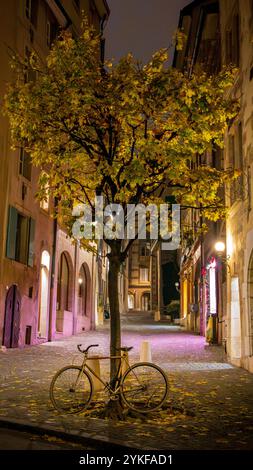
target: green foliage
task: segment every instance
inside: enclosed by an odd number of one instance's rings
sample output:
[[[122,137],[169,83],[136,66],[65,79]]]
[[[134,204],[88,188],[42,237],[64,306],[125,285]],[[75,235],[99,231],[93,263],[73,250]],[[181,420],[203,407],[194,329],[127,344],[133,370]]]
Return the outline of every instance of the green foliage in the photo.
[[[74,205],[80,202],[92,202],[95,193],[104,195],[107,203],[121,203],[125,209],[127,203],[139,203],[162,202],[158,195],[158,190],[164,189],[174,195],[180,204],[203,207],[205,217],[215,220],[224,215],[224,209],[218,195],[219,189],[232,174],[227,171],[220,171],[204,165],[194,169],[190,162],[195,160],[196,153],[201,157],[211,145],[222,146],[224,133],[228,121],[236,115],[238,105],[229,98],[229,91],[234,79],[234,70],[223,69],[218,76],[209,76],[202,70],[195,71],[190,78],[183,73],[167,65],[167,51],[163,49],[154,54],[149,63],[143,66],[129,54],[116,64],[107,63],[104,68],[99,61],[99,37],[86,26],[85,31],[77,40],[65,32],[54,44],[44,64],[33,54],[28,65],[16,60],[13,64],[16,75],[15,80],[9,86],[5,101],[5,108],[10,120],[13,146],[24,146],[30,153],[34,164],[46,170],[48,176],[40,178],[42,198],[45,191],[45,183],[50,187],[50,193],[59,200],[58,214],[67,225],[72,222],[71,211]],[[36,81],[23,82],[28,66],[38,74]]]

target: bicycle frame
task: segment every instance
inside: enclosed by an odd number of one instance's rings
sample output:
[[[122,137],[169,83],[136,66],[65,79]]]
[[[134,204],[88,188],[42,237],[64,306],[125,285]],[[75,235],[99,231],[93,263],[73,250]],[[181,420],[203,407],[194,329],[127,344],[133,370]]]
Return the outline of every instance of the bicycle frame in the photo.
[[[122,376],[122,366],[125,361],[126,364],[128,369],[130,366],[127,357],[127,353],[123,353],[123,355],[117,356],[91,356],[85,355],[82,365],[80,376],[82,372],[86,369],[87,370],[96,378],[103,384],[104,388],[108,391],[110,395],[117,395],[119,392],[120,388],[120,384]],[[118,381],[118,385],[114,390],[112,387],[110,383],[111,382],[106,382],[100,377],[96,374],[96,373],[87,363],[88,360],[98,360],[96,359],[102,360],[115,359],[119,359],[120,361],[117,373],[116,380],[116,384]],[[78,376],[77,383],[78,384],[79,377]]]

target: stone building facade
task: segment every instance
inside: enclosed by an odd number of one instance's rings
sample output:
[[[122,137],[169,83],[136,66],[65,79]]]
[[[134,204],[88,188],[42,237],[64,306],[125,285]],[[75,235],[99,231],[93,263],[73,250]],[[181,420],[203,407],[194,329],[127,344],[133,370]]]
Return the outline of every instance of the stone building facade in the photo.
[[[181,233],[182,240],[181,247],[180,279],[181,289],[181,323],[187,330],[196,332],[205,335],[210,317],[213,322],[213,329],[215,329],[215,337],[221,341],[222,333],[220,320],[223,315],[221,300],[216,294],[218,290],[218,279],[217,272],[213,283],[213,270],[211,262],[215,257],[214,248],[216,240],[225,239],[225,226],[223,222],[213,223],[202,220],[199,209],[187,209],[182,214],[182,225],[183,229]],[[198,0],[189,4],[181,11],[179,25],[183,30],[187,38],[183,50],[175,52],[173,65],[189,75],[193,72],[195,66],[200,63],[210,75],[219,72],[221,65],[221,58],[220,9],[218,0]],[[214,147],[200,157],[196,155],[196,160],[191,162],[191,168],[195,169],[202,165],[206,165],[220,169],[224,167],[222,151]],[[202,226],[204,222],[208,225],[208,230],[204,236],[200,235]],[[219,278],[219,283],[224,281]],[[214,300],[212,295],[215,291]]]
[[[150,243],[148,243],[144,240],[136,240],[131,247],[128,258],[128,311],[130,312],[135,310],[144,311],[151,311],[150,294],[151,283],[150,280],[150,261],[151,257],[150,248]]]
[[[249,370],[253,371],[253,232],[252,197],[253,132],[253,113],[252,109],[253,95],[253,0],[235,0],[205,1],[195,0],[181,12],[180,25],[184,27],[188,40],[185,50],[175,56],[174,65],[180,68],[192,66],[199,61],[218,70],[222,66],[233,64],[238,68],[235,84],[230,93],[240,101],[240,112],[227,129],[224,141],[224,150],[218,154],[206,156],[206,164],[220,164],[220,168],[233,168],[240,171],[240,177],[224,188],[224,199],[229,211],[227,220],[216,224],[210,224],[208,233],[202,237],[193,236],[198,223],[196,215],[192,213],[186,214],[186,220],[192,227],[192,236],[183,243],[181,257],[181,311],[182,323],[188,328],[206,335],[208,324],[207,319],[212,317],[213,339],[217,342],[224,342],[230,361]],[[225,252],[219,254],[214,248],[217,241],[224,243]],[[200,44],[202,38],[211,40],[209,47]],[[216,34],[209,35],[215,24]],[[208,25],[207,16],[209,14],[209,26],[205,33],[205,25]],[[196,329],[194,325],[194,319],[199,317]],[[214,19],[213,14],[217,14],[218,22]],[[216,41],[216,55],[213,53]],[[195,304],[196,311],[190,311]],[[199,286],[196,290],[195,280]]]
[[[55,202],[50,197],[41,204],[36,200],[37,185],[39,170],[31,165],[28,155],[21,149],[14,151],[10,149],[10,136],[7,119],[1,116],[0,121],[0,343],[8,347],[17,347],[49,340],[62,335],[70,335],[93,328],[98,319],[98,256],[87,252],[74,245],[50,215]],[[12,80],[9,55],[10,50],[16,51],[23,57],[28,56],[34,49],[41,57],[46,56],[59,28],[68,28],[75,34],[79,32],[82,10],[88,16],[89,20],[99,31],[110,12],[106,0],[11,0],[0,2],[0,14],[2,21],[0,36],[0,97],[4,96],[6,84]],[[106,280],[106,267],[104,267],[103,275]]]
[[[229,267],[227,279],[227,307],[226,311],[227,319],[227,342],[228,352],[231,362],[253,372],[253,246],[252,182],[253,174],[253,110],[252,106],[253,100],[253,4],[252,0],[229,1],[220,0],[220,16],[222,47],[222,63],[227,64],[231,62],[238,66],[237,80],[231,93],[240,100],[240,113],[228,129],[225,138],[224,162],[226,167],[232,167],[241,171],[239,179],[226,189],[226,202],[230,209],[226,227],[226,247]]]

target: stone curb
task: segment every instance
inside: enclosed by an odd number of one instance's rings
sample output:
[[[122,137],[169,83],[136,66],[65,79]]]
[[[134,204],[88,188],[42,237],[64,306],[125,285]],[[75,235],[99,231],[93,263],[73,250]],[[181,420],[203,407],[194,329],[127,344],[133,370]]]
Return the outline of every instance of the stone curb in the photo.
[[[92,445],[96,446],[99,445],[101,449],[117,449],[122,450],[126,449],[131,450],[129,449],[142,450],[137,446],[131,445],[126,442],[123,443],[122,440],[110,439],[106,436],[97,434],[93,436],[88,433],[82,431],[78,431],[74,430],[69,432],[60,429],[53,426],[45,426],[31,423],[24,421],[20,419],[6,418],[0,418],[0,427],[20,431],[27,432],[32,434],[43,435],[48,435],[63,439],[70,442],[79,443],[86,445]]]

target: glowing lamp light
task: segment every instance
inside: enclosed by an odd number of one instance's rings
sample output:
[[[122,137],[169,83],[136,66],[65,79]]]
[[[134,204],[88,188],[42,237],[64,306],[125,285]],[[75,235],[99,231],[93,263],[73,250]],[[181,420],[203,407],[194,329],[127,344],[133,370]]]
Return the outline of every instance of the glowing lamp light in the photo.
[[[82,285],[83,284],[83,280],[84,279],[80,278],[78,280],[79,285]]]
[[[225,250],[225,243],[221,241],[217,241],[219,242],[216,242],[215,247],[216,252],[219,253],[223,253]]]

